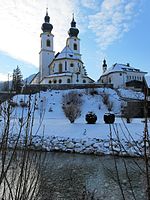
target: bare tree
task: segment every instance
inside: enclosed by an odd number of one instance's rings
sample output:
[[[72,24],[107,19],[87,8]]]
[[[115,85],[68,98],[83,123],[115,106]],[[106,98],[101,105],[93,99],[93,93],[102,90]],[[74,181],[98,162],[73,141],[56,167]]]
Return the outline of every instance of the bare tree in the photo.
[[[36,95],[34,100],[31,100],[31,95],[29,95],[28,102],[28,108],[20,107],[22,113],[16,113],[16,109],[12,105],[12,101],[9,100],[1,104],[1,113],[2,119],[1,123],[0,144],[0,198],[4,200],[31,200],[38,199],[38,191],[39,193],[38,184],[40,173],[42,163],[43,164],[45,157],[39,152],[34,151],[32,143],[33,133],[33,126],[35,118],[34,117],[36,105]],[[17,115],[20,114],[20,116]]]
[[[62,108],[66,117],[68,118],[71,123],[75,123],[74,122],[78,117],[80,117],[81,113],[81,109],[82,101],[80,94],[79,94],[76,92],[70,92],[67,94],[63,95],[62,104]]]

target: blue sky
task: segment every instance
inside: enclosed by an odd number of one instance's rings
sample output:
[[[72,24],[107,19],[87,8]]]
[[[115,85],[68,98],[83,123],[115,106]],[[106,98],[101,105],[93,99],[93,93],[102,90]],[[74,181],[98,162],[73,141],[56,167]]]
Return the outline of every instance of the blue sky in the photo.
[[[0,34],[0,80],[7,80],[9,74],[11,75],[13,70],[17,65],[21,68],[24,78],[34,73],[38,72],[39,55],[40,47],[40,40],[41,26],[43,22],[47,5],[49,12],[50,20],[54,27],[52,32],[54,35],[54,49],[56,53],[64,48],[66,40],[68,36],[67,32],[70,27],[70,23],[72,18],[72,13],[74,13],[77,26],[80,30],[79,37],[81,40],[81,49],[82,59],[86,67],[89,76],[95,80],[98,79],[102,72],[101,64],[104,58],[106,59],[109,67],[115,63],[130,63],[131,66],[139,68],[150,73],[150,29],[149,25],[150,17],[150,0],[65,0],[14,0],[8,1],[0,0],[0,25],[1,29]]]

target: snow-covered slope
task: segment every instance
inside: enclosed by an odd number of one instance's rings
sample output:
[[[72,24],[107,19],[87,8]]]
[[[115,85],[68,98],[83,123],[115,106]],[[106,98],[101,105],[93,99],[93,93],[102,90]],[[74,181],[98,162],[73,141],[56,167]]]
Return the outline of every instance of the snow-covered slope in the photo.
[[[36,101],[36,109],[34,115],[33,131],[32,134],[41,136],[44,134],[44,138],[53,138],[55,141],[55,138],[69,138],[69,142],[71,140],[79,140],[86,140],[87,142],[91,141],[96,140],[106,141],[109,149],[110,130],[110,126],[104,123],[103,117],[105,112],[108,112],[108,108],[104,103],[103,97],[104,95],[108,96],[109,100],[112,104],[112,110],[116,116],[115,123],[112,130],[113,138],[119,138],[124,141],[128,139],[130,140],[134,139],[139,141],[141,140],[144,128],[144,123],[139,119],[134,119],[131,124],[126,124],[126,127],[124,126],[121,118],[117,117],[120,113],[121,107],[121,102],[120,98],[115,90],[104,88],[99,89],[94,89],[94,93],[92,89],[82,89],[75,91],[79,93],[83,101],[81,116],[76,120],[74,124],[71,124],[64,114],[62,108],[62,96],[65,94],[76,90],[49,90],[45,92],[36,93],[31,96],[31,102],[33,105]],[[11,117],[14,132],[17,133],[17,132],[21,117],[25,121],[27,117],[28,108],[23,109],[20,105],[20,101],[29,102],[29,95],[18,95],[13,97],[13,102],[15,102],[19,105],[15,107]],[[89,111],[93,111],[97,116],[97,120],[96,124],[87,124],[85,120],[85,116]],[[121,92],[129,96],[131,92],[130,90],[128,95],[126,90]],[[129,134],[129,131],[132,135],[132,137]],[[62,140],[60,139],[60,145]],[[135,96],[133,91],[133,96]],[[21,114],[23,110],[23,115]],[[82,141],[79,143],[82,144]]]

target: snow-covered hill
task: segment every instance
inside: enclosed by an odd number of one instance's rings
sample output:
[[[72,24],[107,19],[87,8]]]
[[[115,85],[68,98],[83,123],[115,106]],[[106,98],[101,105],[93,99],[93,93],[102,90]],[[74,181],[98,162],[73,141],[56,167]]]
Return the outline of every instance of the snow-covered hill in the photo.
[[[58,150],[58,139],[62,146],[62,141],[66,140],[69,144],[74,140],[76,145],[79,140],[82,147],[83,141],[87,141],[87,146],[90,142],[93,148],[100,148],[101,145],[96,143],[95,147],[93,147],[93,141],[107,141],[107,148],[109,148],[110,130],[110,126],[107,124],[105,124],[103,119],[104,113],[108,112],[108,107],[104,103],[104,95],[108,96],[109,100],[112,104],[112,110],[116,116],[115,123],[113,127],[113,138],[117,138],[119,136],[120,139],[124,141],[128,138],[129,140],[133,137],[135,141],[141,141],[144,128],[144,123],[139,119],[134,119],[131,124],[126,124],[126,127],[124,127],[122,119],[119,117],[121,108],[121,100],[120,93],[125,94],[126,98],[131,98],[131,91],[124,90],[122,89],[119,93],[114,90],[105,88],[98,89],[90,89],[82,89],[75,91],[79,93],[83,101],[81,116],[76,120],[74,124],[71,124],[64,114],[62,108],[62,96],[65,94],[76,90],[49,90],[45,92],[38,93],[31,96],[31,103],[34,103],[36,101],[37,106],[34,115],[33,131],[33,135],[38,135],[42,136],[44,133],[44,138],[49,138],[51,145],[53,139],[56,143],[56,147],[53,143],[53,148]],[[19,120],[23,117],[24,121],[27,117],[28,108],[23,109],[20,105],[20,101],[29,102],[29,95],[18,95],[13,97],[13,102],[15,102],[19,105],[14,108],[13,113],[11,117],[13,125],[14,132],[18,131]],[[87,124],[85,120],[85,115],[90,111],[94,112],[97,116],[97,120],[96,124]],[[135,99],[136,96],[143,98],[142,93],[138,93],[132,91],[132,95]],[[132,137],[129,135],[129,131],[132,135]],[[101,147],[102,148],[101,152],[105,149]],[[21,115],[23,110],[23,116]],[[117,137],[116,132],[118,135]]]

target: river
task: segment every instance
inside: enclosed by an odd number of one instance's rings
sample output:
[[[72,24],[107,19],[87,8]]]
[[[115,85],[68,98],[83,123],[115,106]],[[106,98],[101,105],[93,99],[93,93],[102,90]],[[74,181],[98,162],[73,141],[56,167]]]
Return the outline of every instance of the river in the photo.
[[[51,152],[47,154],[45,162],[40,173],[39,187],[40,189],[40,196],[41,200],[79,200],[86,196],[84,199],[92,199],[92,195],[94,192],[94,199],[101,200],[122,200],[121,191],[118,184],[118,180],[120,181],[122,186],[125,199],[130,200],[134,199],[132,191],[130,184],[132,186],[136,200],[145,200],[145,181],[143,177],[143,173],[138,166],[143,167],[142,160],[138,159],[130,158],[126,158],[124,159],[117,157],[115,159],[111,156],[105,156],[83,155],[79,154],[59,153]],[[117,172],[116,168],[118,171],[119,179],[117,179]],[[127,166],[127,170],[125,169],[125,165]]]

